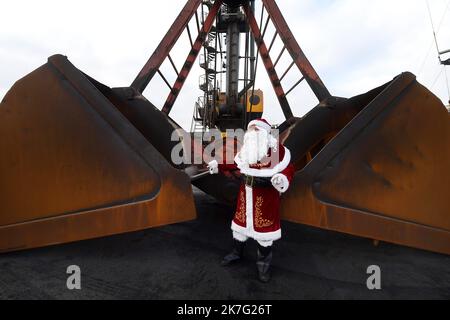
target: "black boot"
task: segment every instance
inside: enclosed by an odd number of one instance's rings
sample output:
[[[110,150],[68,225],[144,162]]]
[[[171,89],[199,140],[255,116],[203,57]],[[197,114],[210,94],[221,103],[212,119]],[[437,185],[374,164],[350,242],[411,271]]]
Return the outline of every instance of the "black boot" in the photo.
[[[271,277],[271,270],[270,270],[272,259],[273,254],[272,253],[272,247],[265,247],[261,246],[258,242],[257,259],[257,267],[258,277],[261,282],[266,283],[270,281]]]
[[[243,253],[245,245],[245,242],[241,242],[235,239],[234,239],[232,252],[226,256],[224,258],[221,263],[221,265],[225,267],[235,263],[241,261],[243,257]]]

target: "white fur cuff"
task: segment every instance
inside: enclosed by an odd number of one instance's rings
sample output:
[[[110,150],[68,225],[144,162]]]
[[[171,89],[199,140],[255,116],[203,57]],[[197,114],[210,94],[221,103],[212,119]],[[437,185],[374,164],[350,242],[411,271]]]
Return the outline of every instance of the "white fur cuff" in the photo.
[[[217,174],[219,173],[219,169],[217,168],[219,168],[217,160],[215,160],[211,161],[208,165],[208,168],[210,172],[210,174],[215,175],[213,174]]]
[[[285,175],[283,174],[278,174],[274,176],[273,177],[271,181],[275,189],[281,193],[285,193],[288,189],[290,185],[289,181]]]

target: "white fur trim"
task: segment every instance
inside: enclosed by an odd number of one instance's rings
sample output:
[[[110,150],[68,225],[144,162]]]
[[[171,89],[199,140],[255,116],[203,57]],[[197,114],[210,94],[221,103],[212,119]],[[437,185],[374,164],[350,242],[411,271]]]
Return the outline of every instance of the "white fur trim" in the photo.
[[[271,126],[266,123],[262,121],[256,120],[254,120],[249,123],[247,128],[249,128],[254,125],[255,126],[259,128],[263,129],[269,132],[270,133],[272,128],[271,127]]]
[[[277,174],[285,170],[289,165],[291,161],[291,154],[289,150],[285,146],[285,154],[283,160],[272,169],[255,169],[249,168],[244,164],[242,162],[240,158],[240,153],[237,154],[234,160],[240,170],[242,174],[255,177],[272,177]]]
[[[280,174],[281,177],[283,181],[283,188],[282,193],[284,193],[289,189],[290,185],[289,181],[286,175],[282,174]]]
[[[285,193],[289,188],[290,184],[288,178],[283,174],[277,174],[272,178],[272,183],[275,189],[281,193]],[[282,181],[281,185],[277,185],[273,183],[273,181],[277,178],[281,178],[282,180]]]
[[[281,229],[278,230],[273,232],[263,233],[259,233],[253,230],[249,230],[248,228],[241,227],[233,222],[231,228],[232,230],[245,235],[248,237],[253,239],[257,241],[274,241],[278,240],[282,238],[282,234]]]
[[[248,237],[238,232],[234,231],[233,232],[233,238],[238,241],[241,242],[246,242],[248,239]]]
[[[246,197],[246,221],[247,229],[250,230],[254,230],[253,208],[253,188],[248,186],[245,187]]]
[[[215,160],[211,161],[208,165],[208,168],[210,172],[210,174],[214,175],[219,173],[219,166],[217,160]]]
[[[267,248],[273,246],[273,242],[275,241],[256,241],[260,244],[259,245],[265,248]]]

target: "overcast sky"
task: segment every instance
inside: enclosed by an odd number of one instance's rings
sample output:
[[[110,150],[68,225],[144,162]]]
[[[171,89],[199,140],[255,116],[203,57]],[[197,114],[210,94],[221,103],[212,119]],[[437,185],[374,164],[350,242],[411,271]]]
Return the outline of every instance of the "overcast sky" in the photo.
[[[2,1],[0,24],[0,100],[14,82],[44,63],[48,56],[58,53],[66,55],[77,68],[110,87],[129,86],[170,26],[184,4],[185,0],[121,0],[38,0]],[[448,96],[444,70],[439,64],[432,36],[432,31],[425,0],[278,0],[277,2],[300,45],[333,95],[347,97],[365,92],[390,80],[403,71],[410,71],[417,75],[419,81],[430,89],[447,104]],[[194,102],[201,93],[198,88],[199,69],[197,65],[192,72],[171,114],[174,119],[186,129],[190,128]],[[432,15],[437,31],[438,42],[442,50],[450,48],[450,25],[449,0],[430,0]],[[264,90],[266,103],[265,117],[273,123],[279,123],[284,120],[264,69],[259,68],[256,87]],[[304,85],[288,96],[295,115],[301,116],[314,107],[317,102]],[[143,94],[160,108],[168,93],[162,82],[157,79]],[[188,53],[187,36],[183,35],[173,54],[179,69]],[[297,79],[294,71],[286,80],[286,88]],[[163,69],[172,81],[176,78],[165,64]],[[278,72],[283,74],[283,65],[290,63],[285,59],[280,63]],[[270,28],[267,38],[272,37]]]

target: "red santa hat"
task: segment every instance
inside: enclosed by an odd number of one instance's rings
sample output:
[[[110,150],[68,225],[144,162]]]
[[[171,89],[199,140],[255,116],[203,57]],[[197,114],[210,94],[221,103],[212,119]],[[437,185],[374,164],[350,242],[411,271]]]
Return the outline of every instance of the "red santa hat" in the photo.
[[[267,120],[263,119],[256,119],[252,121],[248,124],[247,130],[248,129],[252,126],[255,126],[259,128],[260,129],[266,130],[269,134],[271,131],[271,126]]]

